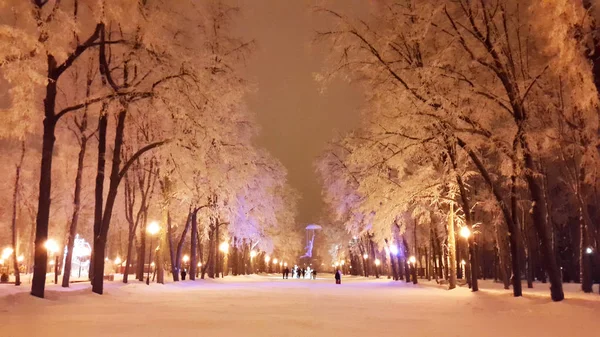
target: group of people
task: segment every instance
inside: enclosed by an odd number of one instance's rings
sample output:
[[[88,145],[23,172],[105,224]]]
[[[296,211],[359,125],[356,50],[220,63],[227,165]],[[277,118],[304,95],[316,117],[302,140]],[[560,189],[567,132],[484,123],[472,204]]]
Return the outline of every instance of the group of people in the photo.
[[[295,266],[291,271],[287,266],[282,272],[283,279],[289,279],[289,276],[291,272],[292,274],[292,278],[300,278],[304,279],[305,278],[307,274],[312,279],[316,279],[317,274],[317,270],[312,270],[309,268],[306,269]]]

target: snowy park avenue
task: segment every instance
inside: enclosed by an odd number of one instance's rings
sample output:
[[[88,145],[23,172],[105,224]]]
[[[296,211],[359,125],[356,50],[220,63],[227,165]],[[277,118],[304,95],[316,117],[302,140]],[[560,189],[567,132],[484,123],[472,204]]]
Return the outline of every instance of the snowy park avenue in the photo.
[[[323,275],[316,280],[281,279],[273,275],[228,277],[218,280],[192,281],[146,286],[141,283],[125,285],[119,282],[107,283],[105,297],[90,293],[88,284],[76,284],[67,290],[49,285],[46,300],[35,299],[24,292],[2,295],[7,288],[0,288],[0,325],[3,336],[44,336],[129,337],[134,336],[157,337],[169,336],[270,337],[304,336],[319,337],[358,337],[402,335],[417,337],[443,336],[448,337],[533,337],[596,336],[600,297],[566,289],[566,300],[561,303],[552,302],[547,293],[547,284],[535,284],[535,291],[525,291],[524,298],[514,299],[510,293],[490,283],[483,282],[481,292],[473,293],[465,287],[450,291],[438,286],[434,282],[416,285],[384,279],[344,278],[341,286],[333,283],[333,275]]]

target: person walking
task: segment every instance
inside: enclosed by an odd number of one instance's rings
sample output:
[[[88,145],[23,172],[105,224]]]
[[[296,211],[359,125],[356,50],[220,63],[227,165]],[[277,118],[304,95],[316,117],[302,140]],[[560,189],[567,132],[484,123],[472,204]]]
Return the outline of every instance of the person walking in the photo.
[[[341,273],[339,269],[338,269],[335,274],[336,285],[337,284],[341,284]]]
[[[187,273],[185,268],[181,270],[181,278],[183,282],[186,278]]]
[[[315,281],[316,280],[317,272],[318,271],[314,270],[312,272],[312,277]]]
[[[301,274],[303,280],[305,277],[306,270],[303,268]]]

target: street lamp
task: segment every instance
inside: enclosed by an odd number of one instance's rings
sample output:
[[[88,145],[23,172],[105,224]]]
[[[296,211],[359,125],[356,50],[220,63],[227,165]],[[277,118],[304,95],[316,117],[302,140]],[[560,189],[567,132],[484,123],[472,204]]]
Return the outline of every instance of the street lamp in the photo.
[[[586,249],[586,253],[588,254],[592,254],[593,253],[593,249],[591,247],[587,247]]]
[[[376,266],[380,266],[381,262],[379,259],[375,259],[375,264]]]
[[[265,260],[266,263],[269,263],[270,259],[271,259],[269,255],[266,255],[264,260]]]
[[[118,256],[117,256],[114,261],[115,269],[116,273],[119,273],[122,261],[120,257]]]
[[[410,256],[409,258],[409,262],[414,265],[416,264],[416,257],[414,256]]]
[[[257,256],[257,252],[253,250],[250,252],[250,257],[253,258]]]
[[[287,267],[288,265],[286,261],[284,264],[284,267]]]
[[[184,255],[183,258],[183,262],[186,263],[190,260],[190,257],[188,255]]]
[[[224,253],[228,253],[229,248],[229,244],[226,242],[222,242],[219,246],[219,250]]]
[[[466,226],[462,226],[460,230],[460,236],[466,239],[468,239],[469,238],[471,234],[471,230]]]
[[[58,258],[59,258],[57,253],[59,250],[58,244],[53,239],[49,239],[45,242],[44,246],[49,254],[54,255],[55,259],[49,264],[54,265],[55,283],[56,285],[58,282],[58,266],[59,268]]]
[[[399,251],[398,246],[394,244],[390,246],[390,251],[393,255],[397,255]]]
[[[368,259],[369,255],[365,253],[363,256],[364,259]]]
[[[149,235],[150,233],[150,238],[149,261],[152,261],[152,246],[153,248],[152,242],[153,236],[159,232],[160,228],[158,222],[154,221],[148,225],[147,231]],[[148,268],[146,284],[149,285],[150,279],[150,269],[152,268]],[[151,267],[153,267],[155,262],[151,262]]]
[[[278,263],[278,259],[276,258],[274,258],[273,261],[274,264],[277,264]]]

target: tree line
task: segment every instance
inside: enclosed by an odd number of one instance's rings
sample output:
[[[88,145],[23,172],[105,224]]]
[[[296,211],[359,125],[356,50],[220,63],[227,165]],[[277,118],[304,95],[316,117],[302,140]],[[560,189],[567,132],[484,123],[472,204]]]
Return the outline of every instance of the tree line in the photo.
[[[8,229],[11,254],[11,264],[3,271],[14,273],[16,284],[21,284],[20,271],[33,266],[31,295],[44,297],[49,258],[48,239],[58,242],[60,261],[65,260],[61,286],[69,287],[77,233],[87,237],[92,244],[89,273],[93,292],[102,294],[108,260],[118,257],[124,268],[123,282],[128,283],[130,273],[142,280],[151,263],[155,265],[156,280],[162,284],[168,271],[177,282],[181,269],[186,268],[191,278],[217,277],[229,263],[236,274],[250,273],[251,252],[276,253],[283,258],[295,256],[299,237],[294,225],[297,193],[287,185],[285,168],[267,152],[252,143],[258,129],[253,114],[244,106],[243,97],[253,87],[240,73],[255,44],[235,36],[230,29],[240,9],[219,1],[98,1],[76,0],[68,1],[34,0],[30,1],[11,1],[0,9],[3,19],[0,46],[0,70],[8,96],[2,114],[1,140],[4,176],[8,177],[3,186],[2,227]],[[228,244],[227,254],[220,253],[219,245]],[[159,226],[149,228],[153,221]]]
[[[389,259],[395,276],[418,266],[424,276],[448,280],[450,289],[456,286],[456,277],[465,272],[472,290],[478,290],[477,279],[497,277],[518,296],[522,296],[522,277],[531,288],[534,280],[549,282],[552,300],[561,301],[564,297],[562,282],[580,282],[583,292],[592,292],[593,281],[600,273],[598,187],[599,142],[598,95],[600,91],[596,3],[592,2],[487,0],[432,1],[390,0],[372,6],[370,13],[349,15],[320,6],[314,11],[329,18],[332,28],[316,32],[315,41],[330,51],[329,63],[316,78],[325,86],[339,76],[362,88],[366,99],[360,127],[332,141],[315,165],[323,180],[325,199],[338,226],[347,233],[344,241],[334,240],[345,247],[334,259],[349,258],[354,263],[361,262],[363,269],[373,268],[373,259],[364,262],[365,249]],[[383,254],[393,248],[395,254]]]

